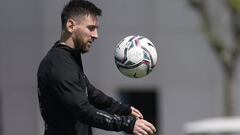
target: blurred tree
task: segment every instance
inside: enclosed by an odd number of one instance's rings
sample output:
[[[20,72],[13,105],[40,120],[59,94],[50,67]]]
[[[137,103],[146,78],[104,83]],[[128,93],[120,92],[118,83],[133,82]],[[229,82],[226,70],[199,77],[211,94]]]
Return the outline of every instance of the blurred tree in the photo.
[[[237,62],[239,57],[240,51],[240,0],[234,0],[214,1],[217,2],[222,2],[226,5],[228,14],[230,15],[230,23],[231,33],[233,41],[232,45],[227,44],[217,31],[214,29],[216,24],[213,23],[213,19],[211,15],[209,7],[209,3],[207,3],[211,0],[187,0],[188,4],[197,12],[202,21],[202,29],[205,36],[209,44],[213,51],[216,55],[219,61],[223,71],[224,75],[225,86],[224,91],[224,116],[229,116],[234,115],[234,102],[233,98],[234,94],[234,88],[235,90],[234,83],[236,78],[235,74],[237,69]]]

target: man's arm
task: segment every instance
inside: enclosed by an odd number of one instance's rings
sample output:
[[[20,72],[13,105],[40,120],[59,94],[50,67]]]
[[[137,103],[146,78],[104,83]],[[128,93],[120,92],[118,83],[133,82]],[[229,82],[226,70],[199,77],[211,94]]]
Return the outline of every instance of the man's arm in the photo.
[[[120,116],[111,114],[103,110],[98,109],[90,103],[88,97],[84,88],[86,88],[86,84],[84,78],[80,78],[79,71],[70,60],[66,61],[66,57],[62,59],[62,56],[60,56],[57,61],[51,64],[54,68],[50,71],[49,78],[50,88],[51,86],[50,93],[55,96],[74,117],[80,121],[91,126],[107,130],[118,131],[124,131],[128,133],[133,133],[133,131],[136,120],[135,118],[128,116]]]
[[[131,114],[132,110],[130,106],[126,104],[123,104],[115,100],[111,97],[108,96],[98,89],[97,89],[92,85],[88,82],[88,94],[91,105],[92,104],[96,107],[107,112],[112,114],[123,115],[127,116]]]
[[[67,109],[72,113],[72,115],[82,122],[87,124],[91,126],[107,130],[120,131],[125,131],[128,133],[132,133],[133,131],[134,125],[136,120],[132,117],[127,116],[123,116],[113,115],[101,110],[96,108],[92,105],[89,103],[88,98],[85,94],[84,90],[76,83],[78,82],[63,80],[60,82],[56,83],[52,90],[56,96],[66,108]]]
[[[96,89],[87,79],[88,83],[88,89],[89,97],[91,104],[92,104],[98,108],[106,111],[112,114],[125,115],[125,116],[132,115],[133,117],[143,119],[143,116],[139,110],[134,107],[131,106],[126,104],[123,104],[119,102],[108,96],[98,89]],[[86,77],[85,77],[86,79],[88,78]]]
[[[124,131],[128,133],[132,133],[135,135],[153,135],[156,131],[155,127],[150,123],[142,119],[137,119],[131,116],[122,116],[114,114],[110,114],[102,110],[100,110],[91,105],[88,101],[86,96],[84,92],[77,91],[73,91],[67,88],[65,88],[75,86],[70,83],[66,82],[67,83],[59,86],[57,94],[62,103],[66,106],[71,113],[80,121],[94,127],[113,131]],[[64,86],[62,85],[66,86],[67,87],[62,87]]]

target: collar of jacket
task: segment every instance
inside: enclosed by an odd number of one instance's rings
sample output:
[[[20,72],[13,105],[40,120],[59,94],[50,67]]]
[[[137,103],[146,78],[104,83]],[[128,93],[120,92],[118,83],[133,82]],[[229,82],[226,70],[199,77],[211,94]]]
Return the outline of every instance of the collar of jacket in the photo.
[[[64,43],[59,41],[58,41],[54,44],[53,48],[58,47],[59,47],[71,53],[71,54],[77,62],[80,67],[82,70],[83,71],[82,59],[81,58],[81,53],[80,49],[72,48],[68,46]]]

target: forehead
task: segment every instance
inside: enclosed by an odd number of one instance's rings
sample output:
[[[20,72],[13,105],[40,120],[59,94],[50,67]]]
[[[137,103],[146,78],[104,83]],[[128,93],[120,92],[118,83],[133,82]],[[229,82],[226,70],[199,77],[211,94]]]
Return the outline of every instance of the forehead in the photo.
[[[98,18],[97,16],[89,14],[85,15],[82,17],[78,19],[78,22],[79,24],[90,25],[98,26],[99,25]]]

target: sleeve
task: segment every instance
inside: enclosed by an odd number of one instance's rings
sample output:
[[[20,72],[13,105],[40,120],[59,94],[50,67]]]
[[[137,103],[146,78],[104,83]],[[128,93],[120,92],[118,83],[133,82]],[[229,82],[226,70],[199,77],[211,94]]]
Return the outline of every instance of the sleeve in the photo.
[[[87,96],[82,88],[83,84],[84,86],[83,81],[79,81],[79,74],[77,68],[68,61],[64,62],[62,62],[63,60],[56,61],[61,63],[56,64],[56,68],[53,70],[51,75],[52,89],[53,94],[57,97],[60,101],[72,114],[75,118],[84,123],[97,128],[114,131],[124,131],[128,133],[132,133],[136,119],[130,116],[124,116],[114,115],[107,112],[103,110],[98,109],[92,105],[90,103]]]
[[[88,94],[91,105],[92,104],[96,107],[107,112],[112,114],[123,115],[127,116],[131,114],[131,110],[130,106],[126,104],[122,104],[122,103],[115,100],[111,97],[108,96],[98,89],[96,89],[87,79],[88,83]]]

